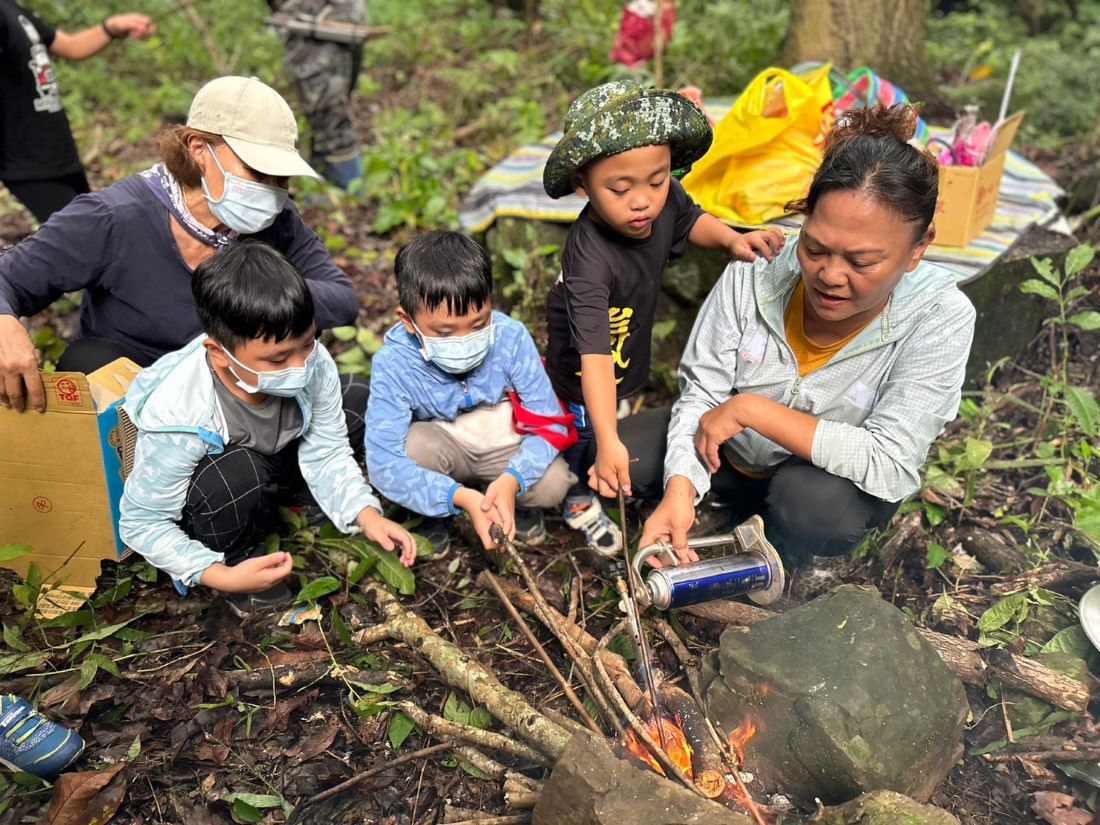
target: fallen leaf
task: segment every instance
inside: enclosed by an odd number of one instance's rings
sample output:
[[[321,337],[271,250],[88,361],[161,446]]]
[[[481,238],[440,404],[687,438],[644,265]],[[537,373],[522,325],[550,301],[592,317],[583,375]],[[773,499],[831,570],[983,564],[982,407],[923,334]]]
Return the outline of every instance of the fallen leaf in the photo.
[[[286,756],[299,762],[309,761],[330,748],[341,728],[341,723],[338,716],[330,716],[326,724],[318,731],[284,752]]]
[[[210,773],[202,781],[200,786],[204,795],[209,794],[216,783],[217,778],[214,773]]]
[[[1092,821],[1092,815],[1077,807],[1073,797],[1064,793],[1048,791],[1034,793],[1033,810],[1042,820],[1050,825],[1089,825]]]
[[[47,691],[42,697],[40,707],[44,709],[55,708],[61,708],[69,701],[79,693],[78,687],[81,675],[78,673]]]
[[[228,760],[230,753],[229,747],[225,745],[209,742],[203,742],[196,745],[194,752],[194,757],[200,761],[208,761],[220,765],[224,765]]]
[[[62,774],[54,786],[54,792],[46,816],[44,825],[88,825],[96,813],[88,805],[125,765],[120,763],[102,771],[88,771]]]
[[[290,714],[301,707],[311,705],[319,697],[319,690],[315,688],[304,694],[300,694],[284,700],[280,700],[273,710],[267,714],[263,722],[262,731],[279,732],[286,730]]]
[[[110,821],[124,801],[128,784],[124,774],[114,780],[104,789],[97,794],[87,805],[87,811],[93,815],[86,823],[86,825],[104,825]]]

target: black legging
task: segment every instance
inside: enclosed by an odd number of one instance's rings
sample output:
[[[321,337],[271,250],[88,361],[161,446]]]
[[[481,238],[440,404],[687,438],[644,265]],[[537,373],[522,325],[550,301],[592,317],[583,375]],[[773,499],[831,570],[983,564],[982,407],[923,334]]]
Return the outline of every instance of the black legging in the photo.
[[[238,563],[260,548],[264,536],[279,529],[278,504],[312,503],[312,498],[301,475],[297,458],[299,441],[295,440],[276,454],[268,457],[246,447],[230,446],[223,453],[202,457],[193,474],[181,520],[181,528],[190,536],[216,551],[226,553],[228,565]],[[358,376],[341,376],[345,417],[348,425],[349,438],[356,460],[362,463],[365,435],[364,416],[370,383]]]
[[[723,451],[721,468],[711,478],[711,493],[718,501],[731,508],[731,521],[740,521],[757,512],[763,516],[767,535],[787,564],[795,566],[814,556],[838,556],[852,551],[870,529],[885,526],[901,503],[884,501],[861,490],[850,480],[833,474],[799,458],[788,458],[769,478],[753,479],[734,469]],[[648,411],[648,417],[632,416],[619,422],[619,435],[632,457],[639,460],[630,468],[634,496],[657,499],[663,494],[663,461],[670,407]],[[664,420],[663,430],[657,423]]]
[[[65,207],[78,195],[90,192],[89,184],[83,170],[63,176],[31,180],[3,180],[4,184],[15,198],[34,214],[39,223],[44,223],[55,212]]]

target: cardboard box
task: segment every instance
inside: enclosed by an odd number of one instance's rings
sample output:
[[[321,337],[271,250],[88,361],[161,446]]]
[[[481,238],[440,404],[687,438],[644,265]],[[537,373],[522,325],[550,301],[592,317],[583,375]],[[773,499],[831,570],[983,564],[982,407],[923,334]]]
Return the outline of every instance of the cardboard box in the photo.
[[[1025,113],[1021,112],[1006,119],[994,136],[994,142],[982,166],[940,166],[940,189],[935,218],[936,235],[935,243],[949,246],[966,247],[992,223],[996,211],[1001,180],[1007,153]]]
[[[0,409],[0,543],[28,544],[35,553],[1,563],[25,577],[32,563],[46,580],[38,605],[40,615],[49,618],[79,607],[94,590],[102,559],[119,560],[126,550],[118,534],[118,514],[124,479],[132,466],[136,430],[120,410],[120,403],[140,367],[127,359],[119,359],[87,376],[81,373],[43,373],[48,406],[43,414]]]

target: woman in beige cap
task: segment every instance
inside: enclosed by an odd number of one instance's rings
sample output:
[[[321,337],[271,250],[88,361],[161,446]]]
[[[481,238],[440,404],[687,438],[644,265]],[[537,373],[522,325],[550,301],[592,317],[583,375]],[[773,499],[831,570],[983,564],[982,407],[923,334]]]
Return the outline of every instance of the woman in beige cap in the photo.
[[[0,405],[22,411],[26,404],[39,411],[46,405],[36,349],[18,318],[38,313],[66,292],[83,291],[80,338],[60,358],[58,369],[89,372],[122,356],[144,366],[187,343],[202,330],[191,293],[191,273],[200,263],[244,237],[266,242],[287,257],[305,276],[315,303],[317,328],[351,324],[360,306],[350,278],[336,266],[315,233],[306,226],[287,194],[288,177],[317,174],[296,150],[297,127],[294,115],[280,94],[256,78],[221,77],[205,85],[194,98],[186,125],[169,127],[159,138],[162,162],[100,192],[81,196],[53,215],[41,229],[0,258]]]

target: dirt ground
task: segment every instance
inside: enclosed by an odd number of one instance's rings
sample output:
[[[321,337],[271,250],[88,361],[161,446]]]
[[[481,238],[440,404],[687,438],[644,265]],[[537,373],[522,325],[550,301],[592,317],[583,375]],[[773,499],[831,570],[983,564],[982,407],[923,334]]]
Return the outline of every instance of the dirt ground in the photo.
[[[164,578],[150,582],[140,561],[107,565],[86,625],[37,625],[14,600],[15,576],[0,570],[0,618],[6,628],[20,628],[26,648],[43,653],[35,668],[4,679],[3,690],[38,697],[51,714],[77,727],[89,746],[73,770],[122,767],[97,800],[115,823],[185,823],[195,825],[254,820],[234,807],[232,794],[277,795],[295,805],[362,771],[436,741],[414,731],[396,753],[390,748],[388,699],[409,698],[431,713],[443,714],[451,691],[419,654],[399,643],[346,644],[334,615],[350,634],[379,620],[354,587],[324,598],[321,621],[280,628],[271,614],[238,619],[221,599],[198,590],[181,599]],[[473,584],[480,570],[500,563],[472,546],[468,533],[442,558],[422,559],[416,569],[417,593],[402,600],[444,637],[458,644],[536,707],[572,714],[560,690],[495,598]],[[1041,469],[980,475],[971,507],[933,495],[925,500],[946,505],[949,517],[885,568],[874,554],[845,573],[843,581],[875,585],[895,604],[921,616],[946,588],[963,595],[977,612],[994,600],[990,588],[999,578],[928,570],[924,561],[927,540],[951,549],[968,530],[983,529],[1018,545],[1026,539],[1004,516],[1035,513],[1041,502],[1027,490],[1043,482]],[[442,754],[392,768],[292,821],[316,823],[438,823],[447,808],[506,815],[500,782],[476,778]],[[1036,791],[1073,792],[1065,775],[1048,765],[1021,760],[995,761],[967,755],[931,800],[970,825],[1006,825],[1046,821],[1033,812]],[[570,583],[581,583],[580,614],[593,635],[600,637],[617,618],[612,588],[575,549],[576,539],[551,515],[549,541],[524,553],[539,574],[545,596],[563,608]],[[367,210],[352,207],[338,226],[325,208],[303,205],[306,220],[342,234],[365,255],[336,259],[351,274],[363,299],[360,323],[380,333],[396,301],[390,272],[396,241],[370,235]],[[1031,540],[1057,558],[1095,563],[1089,550],[1064,529],[1068,513],[1054,504]],[[1049,338],[1042,334],[1019,363],[1000,372],[997,389],[1023,397],[1040,392],[1027,372],[1045,373],[1050,363]],[[974,717],[965,736],[968,751],[1006,736],[999,703],[977,689],[968,689]],[[20,788],[0,823],[43,822],[53,793],[47,787]],[[1096,388],[1100,332],[1073,337],[1073,369],[1079,383]],[[395,693],[369,694],[353,708],[347,682],[331,670],[333,662],[374,674],[373,680],[396,687]],[[1092,718],[1065,721],[1044,734],[1051,743],[1098,741]],[[687,644],[696,652],[714,647],[722,627],[680,614]],[[1009,440],[1034,429],[1036,420],[1018,407],[1005,407],[992,438]],[[18,209],[0,209],[0,239],[13,243],[32,229]],[[45,312],[34,323],[53,326],[67,338],[77,331],[73,312]],[[111,661],[117,673],[103,664],[89,685],[77,689],[88,649]],[[548,633],[532,620],[537,635],[566,673],[568,663]],[[126,622],[109,636],[73,646],[75,637]],[[655,652],[666,673],[678,672],[668,646],[658,643]],[[312,555],[306,572],[312,578],[326,572],[327,561]],[[540,771],[507,756],[501,760],[540,777]],[[277,808],[263,809],[268,823],[284,821]],[[1095,296],[1099,282],[1095,263],[1088,283]],[[958,632],[977,637],[972,625]],[[93,167],[94,183],[106,183]],[[55,823],[88,822],[75,817]]]

